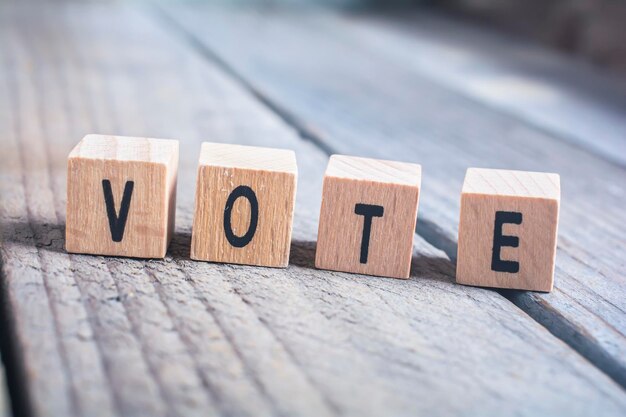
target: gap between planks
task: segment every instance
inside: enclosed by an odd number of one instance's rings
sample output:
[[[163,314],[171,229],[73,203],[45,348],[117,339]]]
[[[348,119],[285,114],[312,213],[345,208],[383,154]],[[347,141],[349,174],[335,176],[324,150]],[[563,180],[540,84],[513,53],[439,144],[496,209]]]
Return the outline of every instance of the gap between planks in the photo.
[[[34,415],[31,405],[32,404],[27,387],[26,377],[24,368],[19,365],[23,363],[23,357],[18,350],[16,344],[11,342],[16,334],[14,326],[15,320],[10,309],[10,305],[8,301],[6,283],[2,276],[0,275],[0,417],[20,416],[29,417]],[[0,274],[3,269],[3,264],[2,257],[0,257]]]
[[[8,389],[6,385],[5,371],[3,366],[0,362],[0,417],[9,417]]]

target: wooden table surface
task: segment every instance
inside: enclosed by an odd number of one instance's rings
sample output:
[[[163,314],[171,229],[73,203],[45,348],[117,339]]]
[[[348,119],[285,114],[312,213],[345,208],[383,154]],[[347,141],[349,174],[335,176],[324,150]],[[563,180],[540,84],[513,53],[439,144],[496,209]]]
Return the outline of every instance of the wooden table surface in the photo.
[[[563,56],[435,14],[421,12],[385,13],[301,9],[274,4],[121,4],[95,3],[24,4],[0,3],[0,242],[3,357],[14,411],[34,416],[256,416],[415,415],[626,416],[626,209],[626,83]],[[165,260],[144,260],[67,254],[64,249],[66,159],[70,149],[87,133],[173,138],[181,141],[175,237]],[[291,261],[285,270],[190,261],[189,248],[198,153],[202,140],[295,149],[299,175]],[[466,168],[472,166],[557,172],[561,175],[562,197],[555,288],[551,294],[483,289],[454,284],[460,191]],[[331,152],[421,163],[423,184],[410,281],[317,270],[313,267],[323,172]],[[0,394],[0,416],[8,407]]]

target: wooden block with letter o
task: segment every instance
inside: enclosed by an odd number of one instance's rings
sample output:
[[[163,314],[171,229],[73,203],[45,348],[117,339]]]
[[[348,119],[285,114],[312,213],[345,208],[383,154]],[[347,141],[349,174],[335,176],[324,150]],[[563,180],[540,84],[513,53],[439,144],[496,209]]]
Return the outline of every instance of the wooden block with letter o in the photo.
[[[317,268],[399,278],[409,278],[421,180],[421,166],[414,164],[337,155],[332,155],[325,174],[315,263]]]
[[[66,250],[69,252],[147,258],[160,258],[164,257],[174,229],[174,217],[179,146],[176,140],[97,135],[87,135],[73,149],[68,158],[66,236]]]
[[[479,286],[531,290],[548,292],[552,290],[556,251],[560,196],[560,180],[558,174],[517,171],[469,168],[467,172],[462,190],[456,277],[458,283]]]
[[[203,142],[199,161],[191,251],[191,258],[197,260],[275,267],[287,267],[289,259],[297,180],[297,168],[294,151],[275,149]]]

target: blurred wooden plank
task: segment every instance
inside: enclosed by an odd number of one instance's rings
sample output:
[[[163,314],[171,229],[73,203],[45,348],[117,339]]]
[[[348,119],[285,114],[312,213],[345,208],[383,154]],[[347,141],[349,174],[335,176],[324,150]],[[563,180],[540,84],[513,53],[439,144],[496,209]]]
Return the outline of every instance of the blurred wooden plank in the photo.
[[[181,415],[335,415],[474,414],[515,413],[521,415],[623,415],[626,398],[621,388],[497,293],[453,284],[453,268],[448,258],[416,235],[412,280],[402,281],[314,270],[313,261],[322,177],[328,156],[262,105],[241,85],[159,27],[156,21],[133,8],[73,4],[54,8],[42,5],[5,7],[0,17],[0,77],[9,94],[0,96],[0,130],[4,139],[0,162],[0,251],[3,283],[17,333],[15,338],[35,416]],[[94,132],[136,136],[182,138],[176,236],[166,260],[141,260],[66,254],[63,248],[63,223],[65,215],[65,167],[68,151],[85,133]],[[200,141],[206,139],[295,149],[300,173],[291,265],[285,270],[195,262],[188,259],[195,175]]]
[[[626,387],[626,323],[623,237],[626,233],[626,170],[579,147],[569,146],[566,141],[519,118],[480,104],[448,86],[442,87],[413,68],[411,57],[424,51],[407,48],[404,54],[389,54],[383,45],[371,42],[380,32],[363,37],[368,28],[362,24],[356,31],[353,22],[322,11],[303,13],[296,9],[195,6],[168,8],[177,23],[167,20],[208,57],[215,57],[263,100],[309,138],[317,142],[328,151],[409,161],[423,164],[424,176],[418,232],[450,256],[455,257],[460,192],[465,170],[471,166],[554,172],[560,173],[562,182],[562,202],[555,290],[549,294],[522,292],[506,293],[516,304],[621,384]],[[612,148],[612,153],[619,154],[621,148]]]
[[[547,132],[550,136],[571,142],[598,154],[622,167],[626,166],[626,88],[626,81],[592,67],[587,63],[569,58],[550,50],[490,31],[430,13],[404,12],[378,16],[374,14],[349,15],[338,18],[339,25],[349,27],[350,36],[377,49],[383,58],[399,62],[429,79],[494,109],[524,121]]]

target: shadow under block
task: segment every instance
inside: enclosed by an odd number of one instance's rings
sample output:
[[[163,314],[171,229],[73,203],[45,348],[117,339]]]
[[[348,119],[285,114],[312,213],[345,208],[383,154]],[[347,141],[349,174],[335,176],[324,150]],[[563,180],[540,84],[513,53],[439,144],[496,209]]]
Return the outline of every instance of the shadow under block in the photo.
[[[421,165],[337,155],[332,155],[325,174],[315,262],[316,268],[398,278],[408,278],[410,274],[413,240],[417,216],[421,178]]]
[[[191,249],[191,258],[196,260],[275,267],[288,267],[297,182],[297,168],[294,151],[287,150],[214,143],[202,143],[198,172]]]
[[[77,144],[68,157],[66,238],[66,248],[67,252],[146,258],[164,258],[174,229],[175,208],[179,145],[178,140],[140,138],[98,135],[87,135]]]
[[[457,283],[477,286],[529,290],[549,292],[553,286],[560,198],[560,179],[557,174],[517,171],[469,168],[462,189],[456,276]]]

